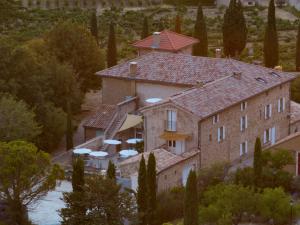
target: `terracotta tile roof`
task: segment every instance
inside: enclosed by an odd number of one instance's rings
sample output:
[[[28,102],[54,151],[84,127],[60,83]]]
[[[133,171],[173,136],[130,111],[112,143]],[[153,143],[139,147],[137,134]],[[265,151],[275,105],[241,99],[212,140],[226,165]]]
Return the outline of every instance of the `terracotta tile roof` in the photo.
[[[180,54],[161,52],[153,52],[124,63],[102,71],[97,72],[96,74],[105,77],[112,77],[120,79],[134,79],[138,81],[153,83],[157,82],[161,83],[181,85],[188,87],[194,86],[199,82],[208,83],[231,75],[235,72],[239,71],[248,76],[257,77],[264,76],[273,70],[264,67],[246,63],[231,59],[220,58],[197,57],[184,54]],[[129,72],[129,62],[137,62],[137,72],[133,78]],[[278,72],[284,74],[286,73]]]
[[[296,102],[292,101],[291,102],[291,118],[290,122],[293,123],[298,122],[300,119],[300,104]]]
[[[143,153],[145,160],[147,161],[150,154],[152,152],[154,153],[156,160],[156,165],[157,173],[159,173],[165,170],[178,163],[194,156],[198,154],[199,152],[195,150],[196,151],[189,151],[182,155],[177,155],[170,152],[164,149],[156,149],[151,151]],[[132,157],[121,162],[119,165],[121,167],[125,165],[132,164],[139,164],[140,160],[141,160],[142,154],[139,154],[139,155]]]
[[[159,36],[160,38],[160,44],[156,49],[174,52],[176,52],[186,47],[194,44],[199,42],[199,40],[192,37],[191,37],[173,32],[168,30],[163,30],[165,31],[160,32]],[[153,49],[153,40],[154,38],[152,34],[151,36],[133,43],[133,46],[139,48]]]
[[[83,126],[85,127],[101,129],[106,129],[116,112],[116,110],[117,106],[113,105],[109,105],[103,104],[101,105],[100,105],[96,112],[89,117],[87,119],[84,123]]]
[[[240,78],[238,78],[232,75],[207,84],[201,87],[196,87],[174,96],[170,97],[169,101],[173,102],[176,105],[183,108],[199,117],[200,119],[207,117],[245,100],[253,96],[279,85],[292,80],[295,78],[295,74],[281,72],[265,68],[236,61],[232,61],[238,70],[242,72]],[[270,72],[276,73],[278,75],[272,74]]]

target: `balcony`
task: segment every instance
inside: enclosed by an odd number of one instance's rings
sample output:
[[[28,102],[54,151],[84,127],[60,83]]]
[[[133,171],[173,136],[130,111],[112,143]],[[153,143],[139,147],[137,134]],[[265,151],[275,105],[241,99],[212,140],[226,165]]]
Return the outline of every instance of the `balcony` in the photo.
[[[173,131],[173,132],[177,131],[176,126],[176,121],[170,121],[166,120],[165,123],[165,130],[168,131]]]

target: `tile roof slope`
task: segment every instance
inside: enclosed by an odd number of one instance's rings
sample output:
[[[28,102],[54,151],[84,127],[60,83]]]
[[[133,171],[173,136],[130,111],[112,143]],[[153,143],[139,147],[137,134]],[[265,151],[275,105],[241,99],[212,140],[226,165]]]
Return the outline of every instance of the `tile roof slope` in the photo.
[[[197,57],[191,55],[159,52],[151,52],[151,53],[144,55],[125,63],[95,73],[103,77],[113,77],[123,79],[134,79],[139,81],[154,82],[159,82],[189,86],[193,86],[199,81],[206,83],[216,80],[229,75],[238,70],[238,68],[233,64],[231,59],[219,58]],[[129,62],[133,62],[137,62],[137,75],[133,78],[129,72]],[[250,64],[242,63],[246,66]]]
[[[106,129],[116,112],[117,106],[113,105],[101,104],[103,105],[100,105],[94,114],[87,118],[83,125],[84,127],[88,127],[102,129]]]
[[[163,30],[165,31],[160,32],[160,44],[159,48],[155,48],[157,49],[175,52],[181,49],[199,42],[199,40],[192,37],[181,34],[176,33],[168,30]],[[153,39],[153,35],[151,35],[143,39],[138,41],[132,44],[134,47],[152,49]]]
[[[202,87],[197,88],[197,87],[173,96],[170,99],[171,102],[189,111],[199,117],[204,118],[214,114],[224,109],[251,97],[283,83],[294,79],[295,75],[291,73],[286,73],[250,64],[246,64],[235,60],[231,60],[232,64],[239,70],[236,71],[242,71],[240,80],[232,75],[216,81],[207,84]],[[266,83],[256,80],[257,77],[263,78],[266,82]],[[276,72],[280,77],[270,74],[270,72]]]

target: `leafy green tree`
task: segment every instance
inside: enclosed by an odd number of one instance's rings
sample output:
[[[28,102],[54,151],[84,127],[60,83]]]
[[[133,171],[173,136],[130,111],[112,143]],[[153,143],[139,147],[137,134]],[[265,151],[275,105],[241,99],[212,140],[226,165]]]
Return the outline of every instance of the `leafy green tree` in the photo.
[[[84,93],[90,89],[99,89],[101,83],[99,77],[94,75],[96,71],[100,70],[104,68],[104,60],[103,53],[97,45],[95,39],[87,29],[81,25],[75,23],[70,21],[66,21],[57,25],[46,35],[45,40],[50,52],[52,52],[57,57],[60,62],[72,65],[73,70],[77,76],[76,75],[77,82],[80,82],[80,88]],[[65,40],[68,40],[67,45]]]
[[[141,35],[141,39],[143,39],[149,36],[149,28],[148,17],[144,17],[143,26],[143,27]]]
[[[202,6],[203,5],[199,4],[197,12],[197,17],[194,30],[194,34],[193,36],[199,40],[199,43],[195,44],[193,47],[193,55],[196,56],[207,56],[208,54],[208,43],[206,27],[205,20],[203,14]]]
[[[0,32],[2,32],[2,29],[8,26],[9,26],[10,22],[17,20],[15,19],[21,17],[23,13],[22,13],[20,1],[8,0],[1,0],[0,3]]]
[[[177,33],[181,34],[182,30],[181,32],[181,19],[180,15],[176,15],[175,22],[175,29],[174,29],[176,33]]]
[[[245,167],[247,168],[239,169],[235,172],[234,179],[234,183],[238,185],[241,185],[246,187],[250,187],[254,186],[255,181],[254,178],[254,172],[253,168],[249,167]]]
[[[300,25],[299,23],[298,30],[297,38],[296,51],[296,71],[300,71]]]
[[[260,138],[256,138],[254,153],[254,159],[253,163],[254,173],[254,178],[255,186],[258,187],[259,187],[261,181],[262,173],[263,164],[262,159],[262,150]]]
[[[300,103],[300,77],[295,77],[297,78],[292,81],[291,90],[291,96],[292,100],[297,102]]]
[[[270,0],[268,11],[268,19],[266,28],[265,32],[264,43],[264,62],[266,67],[273,68],[278,65],[279,56],[278,49],[278,40],[276,24],[275,11],[275,7],[274,0]]]
[[[113,66],[117,65],[117,50],[116,41],[114,25],[112,22],[110,25],[108,41],[107,50],[107,66],[108,68]]]
[[[258,196],[254,192],[253,190],[247,187],[240,186],[236,185],[232,185],[218,184],[220,185],[210,187],[204,194],[202,201],[202,205],[200,208],[200,222],[207,224],[232,224],[236,225],[240,223],[244,213],[250,215],[256,212],[256,204]]]
[[[148,197],[147,191],[148,193],[147,186],[147,172],[146,165],[145,161],[144,156],[142,156],[139,167],[138,178],[137,200],[137,204],[138,220],[138,224],[143,225],[145,225],[147,220],[146,215],[147,217],[147,195]]]
[[[229,6],[224,15],[223,32],[223,38],[224,52],[226,56],[234,57],[238,57],[246,46],[247,38],[247,30],[245,18],[243,12],[243,8],[241,3],[240,0],[231,0]]]
[[[155,157],[153,153],[150,153],[148,160],[147,167],[147,181],[148,193],[147,191],[148,197],[148,201],[147,208],[148,206],[147,213],[147,220],[149,225],[153,225],[157,224],[157,215],[156,217],[157,211],[157,201],[156,197],[157,193],[156,172],[156,161]]]
[[[26,216],[26,210],[31,204],[47,194],[48,191],[55,188],[57,179],[63,179],[63,172],[57,165],[51,166],[50,158],[48,154],[40,150],[32,144],[24,141],[13,141],[8,143],[2,142],[0,144],[0,193],[1,199],[7,203],[9,207],[9,212],[14,224],[18,224],[23,225],[28,224],[28,219]]]
[[[185,193],[184,206],[184,225],[198,225],[198,201],[197,181],[196,172],[192,170],[193,171],[190,171],[187,181]]]
[[[99,39],[98,32],[98,25],[96,11],[95,11],[91,14],[90,23],[90,29],[91,33],[94,37],[98,45],[99,45],[98,37]]]
[[[116,180],[116,169],[114,163],[111,161],[109,161],[109,163],[107,171],[107,178],[114,180]]]
[[[41,132],[41,128],[36,121],[35,117],[35,113],[29,109],[28,105],[22,101],[18,101],[13,97],[9,95],[2,95],[0,98],[0,141],[12,141],[17,139],[21,139],[29,141],[35,140]]]

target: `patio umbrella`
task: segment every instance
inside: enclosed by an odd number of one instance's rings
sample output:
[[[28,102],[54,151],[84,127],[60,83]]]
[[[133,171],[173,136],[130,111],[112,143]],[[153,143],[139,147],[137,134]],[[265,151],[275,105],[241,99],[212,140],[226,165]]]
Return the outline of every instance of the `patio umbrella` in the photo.
[[[120,156],[123,158],[125,158],[137,155],[139,153],[137,151],[130,149],[128,150],[123,150],[119,152]]]
[[[91,153],[92,151],[90,149],[84,148],[79,148],[72,151],[74,152],[72,153],[80,155],[87,154]]]
[[[157,103],[163,100],[160,98],[149,98],[145,100],[147,101],[145,102],[150,103]]]
[[[105,145],[106,144],[113,145],[117,145],[121,144],[121,141],[115,140],[114,140],[106,139],[108,140],[104,140]]]
[[[133,138],[135,139],[128,139],[126,142],[129,144],[136,144],[143,141],[143,139]]]
[[[90,152],[89,155],[95,157],[104,157],[108,155],[108,153],[103,151],[92,151],[94,152]]]
[[[107,152],[101,151],[94,151],[90,153],[89,152],[89,157],[90,155],[93,159],[92,158],[92,163],[93,167],[97,167],[95,168],[100,169],[102,167],[101,164],[104,163],[105,158],[108,154]]]

